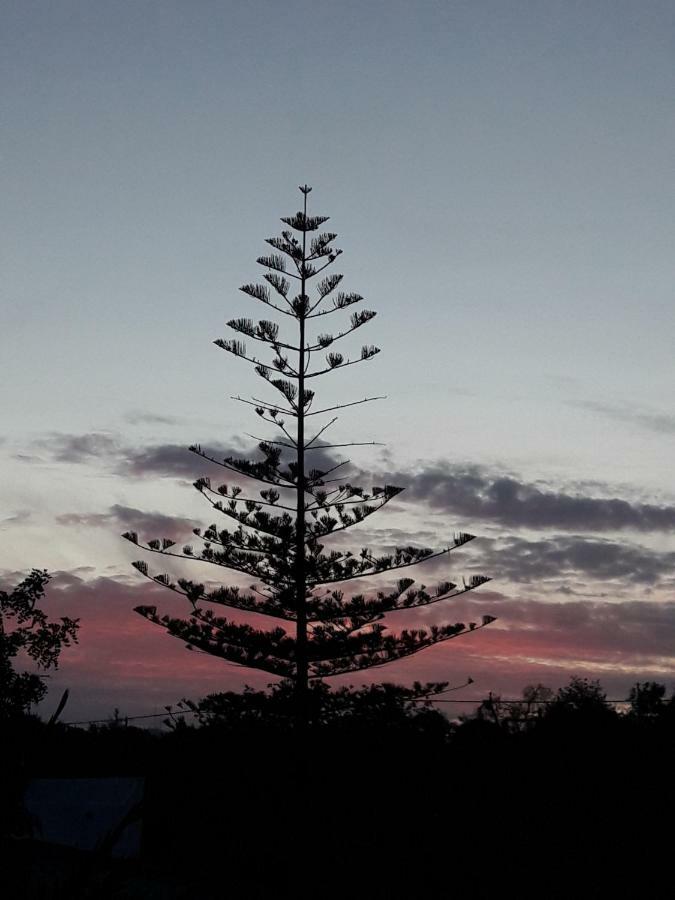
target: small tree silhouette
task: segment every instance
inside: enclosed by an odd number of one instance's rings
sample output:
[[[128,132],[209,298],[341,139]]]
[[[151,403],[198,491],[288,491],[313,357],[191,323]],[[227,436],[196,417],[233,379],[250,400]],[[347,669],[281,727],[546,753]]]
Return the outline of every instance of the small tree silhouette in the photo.
[[[145,561],[133,562],[136,569],[151,580],[185,596],[191,608],[187,619],[158,614],[156,606],[138,606],[136,611],[195,649],[293,681],[299,721],[307,718],[308,688],[311,681],[380,666],[488,625],[495,618],[486,614],[479,623],[452,623],[390,633],[380,621],[388,614],[429,605],[468,592],[490,579],[476,574],[458,585],[446,580],[431,589],[402,577],[390,591],[348,596],[336,585],[407,568],[425,560],[437,559],[472,540],[473,534],[457,533],[442,550],[402,546],[378,557],[367,547],[358,552],[325,550],[323,540],[362,521],[396,497],[402,489],[386,484],[367,491],[348,482],[338,472],[349,460],[313,467],[311,454],[365,443],[325,443],[322,436],[337,419],[333,417],[310,435],[308,428],[311,418],[382,398],[370,397],[315,410],[314,379],[374,358],[380,349],[367,343],[353,359],[334,349],[338,342],[370,321],[376,313],[368,308],[352,312],[348,325],[335,332],[308,337],[308,327],[361,302],[360,294],[341,291],[342,274],[323,274],[342,252],[332,246],[337,234],[318,231],[328,217],[307,215],[307,200],[311,187],[302,186],[303,210],[281,221],[287,226],[278,237],[266,239],[274,252],[258,258],[266,284],[248,283],[240,290],[295,327],[296,340],[283,338],[277,321],[236,318],[226,323],[239,337],[215,342],[217,346],[252,365],[258,376],[281,396],[276,400],[231,398],[252,406],[258,416],[276,429],[275,440],[257,439],[262,458],[216,458],[197,444],[189,449],[241,479],[263,483],[256,497],[236,483],[213,486],[209,478],[199,478],[194,485],[216,511],[237,523],[231,531],[214,525],[194,531],[203,545],[197,553],[190,544],[177,551],[171,539],[155,539],[141,545],[137,533],[128,531],[123,537],[157,554],[203,561],[256,579],[248,591],[232,585],[211,590],[191,580],[151,574]],[[263,630],[216,615],[210,605],[258,613],[280,620],[286,626]],[[263,362],[249,351],[241,336],[272,348],[271,362]],[[420,694],[445,688],[446,684],[419,685]],[[326,353],[323,361],[316,364],[317,355]]]
[[[46,571],[33,569],[29,575],[10,591],[0,590],[0,720],[22,715],[44,698],[47,692],[44,677],[32,672],[16,673],[12,661],[18,656],[28,657],[41,669],[57,668],[61,650],[76,642],[79,620],[63,617],[58,622],[50,622],[45,612],[38,606],[44,595],[44,589],[50,578]],[[56,718],[68,699],[66,690],[56,713],[52,718]]]
[[[644,721],[654,720],[663,714],[667,707],[665,699],[666,689],[665,685],[655,682],[647,681],[642,683],[638,682],[631,688],[628,699],[630,706],[629,712],[631,716]]]

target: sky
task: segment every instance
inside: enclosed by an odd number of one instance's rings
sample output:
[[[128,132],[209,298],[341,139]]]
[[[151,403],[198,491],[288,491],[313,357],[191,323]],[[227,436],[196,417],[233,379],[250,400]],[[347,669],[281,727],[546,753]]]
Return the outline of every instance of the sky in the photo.
[[[374,361],[323,378],[325,405],[383,393],[387,400],[343,411],[334,438],[384,443],[352,453],[353,480],[383,479],[407,487],[399,499],[350,538],[356,546],[441,545],[460,528],[478,537],[446,564],[418,570],[422,581],[480,572],[494,579],[464,601],[389,623],[392,628],[496,614],[491,627],[372,674],[406,684],[415,678],[475,682],[462,697],[516,696],[527,683],[559,686],[575,675],[601,679],[610,694],[622,698],[636,680],[655,679],[675,687],[673,400],[674,273],[675,7],[670,2],[474,2],[207,2],[1,2],[0,6],[2,326],[0,580],[10,586],[35,566],[53,573],[44,608],[52,615],[80,616],[80,644],[64,652],[44,709],[70,688],[69,719],[155,712],[183,697],[268,683],[271,677],[196,655],[131,611],[142,602],[180,609],[129,566],[140,554],[118,537],[131,527],[147,537],[182,535],[212,519],[190,483],[207,472],[188,444],[248,451],[259,422],[230,395],[255,393],[260,383],[247,366],[213,347],[230,317],[258,314],[238,287],[256,278],[266,239],[300,206],[299,184],[312,184],[311,213],[331,215],[347,289],[358,291],[379,315],[360,334],[383,349]]]

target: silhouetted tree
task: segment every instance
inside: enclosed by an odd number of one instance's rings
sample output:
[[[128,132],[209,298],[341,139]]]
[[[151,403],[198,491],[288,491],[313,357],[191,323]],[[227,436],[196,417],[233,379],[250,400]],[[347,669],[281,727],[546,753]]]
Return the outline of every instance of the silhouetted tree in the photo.
[[[568,685],[559,688],[551,704],[551,710],[562,708],[577,713],[582,713],[586,711],[595,712],[599,710],[606,710],[610,707],[607,701],[606,694],[599,681],[573,676]]]
[[[477,623],[452,623],[390,633],[381,621],[386,614],[429,605],[470,591],[490,579],[475,575],[459,584],[446,580],[429,589],[403,577],[389,591],[345,596],[339,584],[404,569],[422,561],[439,558],[470,541],[474,535],[457,533],[442,550],[404,546],[378,557],[367,547],[358,552],[324,549],[325,539],[362,521],[396,497],[402,489],[386,484],[367,490],[349,483],[339,472],[348,461],[312,465],[312,454],[358,445],[354,442],[325,443],[323,437],[336,416],[310,432],[312,418],[381,398],[371,397],[316,409],[314,379],[374,358],[380,349],[367,343],[353,359],[335,349],[339,342],[375,317],[373,310],[353,311],[347,325],[336,331],[309,335],[310,327],[362,302],[361,295],[340,290],[343,275],[325,273],[342,251],[332,246],[337,234],[319,231],[328,217],[307,214],[309,186],[302,186],[303,210],[281,220],[286,227],[279,236],[266,240],[274,252],[258,258],[265,284],[249,283],[240,290],[275,314],[279,321],[232,318],[227,324],[238,337],[214,342],[223,350],[251,364],[266,386],[278,392],[278,400],[233,398],[253,407],[257,415],[276,430],[275,438],[258,443],[261,458],[217,458],[197,444],[189,449],[233,474],[237,482],[248,479],[264,484],[262,490],[244,492],[238,483],[213,486],[209,478],[199,478],[194,485],[217,512],[236,523],[232,531],[213,525],[194,532],[203,545],[196,551],[190,544],[177,551],[172,539],[154,539],[141,546],[160,555],[200,560],[255,579],[249,590],[227,585],[210,590],[195,581],[151,574],[144,560],[133,563],[140,573],[185,597],[191,610],[185,619],[158,614],[156,606],[143,605],[136,611],[194,649],[293,680],[300,719],[308,716],[308,687],[312,681],[382,665],[411,655],[430,646],[480,629],[495,619],[487,614]],[[264,614],[280,621],[284,627],[263,630],[216,615],[211,605]],[[271,347],[271,361],[259,360],[241,338]],[[296,338],[283,337],[278,322],[292,323]],[[124,537],[139,545],[138,534],[129,531]]]
[[[630,714],[642,720],[652,720],[663,714],[667,707],[665,700],[666,687],[662,684],[648,681],[641,683],[636,683],[631,689],[628,699],[630,706]]]
[[[41,669],[57,668],[61,650],[77,640],[78,620],[64,617],[58,622],[50,622],[45,612],[38,607],[50,577],[47,572],[35,569],[11,591],[0,590],[0,717],[6,719],[29,712],[30,707],[40,702],[48,692],[42,675],[32,672],[15,672],[13,661],[19,654],[27,656]],[[62,708],[67,697],[67,692],[62,699],[58,713]]]
[[[522,700],[504,700],[498,695],[491,694],[481,702],[474,715],[478,719],[492,722],[511,732],[519,732],[527,729],[540,720],[545,713],[547,706],[553,701],[553,690],[541,684],[526,686],[522,692]],[[472,717],[466,716],[466,720]]]
[[[599,681],[573,676],[570,680],[569,684],[559,689],[551,702],[547,704],[542,723],[547,728],[553,727],[556,731],[572,738],[590,731],[599,736],[602,732],[608,737],[612,734],[612,730],[619,720],[617,712],[607,700],[606,694]]]
[[[361,726],[425,728],[433,720],[434,724],[449,730],[449,721],[439,712],[432,708],[432,698],[437,692],[437,683],[414,683],[410,688],[388,683],[363,686],[359,689],[343,687],[332,691],[324,681],[316,680],[309,684],[307,699],[307,717],[311,724],[342,726],[352,728]],[[271,691],[256,690],[248,686],[241,692],[225,692],[209,695],[197,702],[184,700],[175,707],[168,707],[171,716],[170,727],[176,727],[186,712],[193,713],[200,725],[234,729],[253,726],[275,726],[284,730],[292,720],[295,709],[295,686],[292,680],[286,679],[271,686]]]

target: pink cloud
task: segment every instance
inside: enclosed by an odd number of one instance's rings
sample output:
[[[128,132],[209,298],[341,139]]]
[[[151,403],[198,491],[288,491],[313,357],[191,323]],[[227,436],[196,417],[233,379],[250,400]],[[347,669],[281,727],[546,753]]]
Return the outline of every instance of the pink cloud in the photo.
[[[516,697],[525,684],[542,682],[556,688],[576,674],[600,678],[608,689],[624,697],[633,681],[653,679],[669,684],[675,676],[675,660],[670,657],[675,640],[675,603],[586,601],[555,602],[513,599],[487,589],[448,604],[442,602],[423,611],[411,611],[388,616],[385,623],[393,630],[438,622],[477,621],[487,611],[500,617],[497,622],[475,634],[457,638],[394,664],[333,680],[335,684],[387,681],[442,680],[461,685],[470,674],[476,682],[460,696],[480,700],[490,691]],[[272,676],[186,650],[182,642],[140,618],[132,609],[139,604],[156,604],[161,611],[177,615],[187,612],[181,597],[141,580],[137,585],[102,577],[88,582],[74,575],[60,574],[49,585],[45,606],[51,616],[80,616],[80,644],[64,652],[60,669],[50,679],[51,695],[46,707],[56,703],[62,689],[69,687],[72,694],[65,719],[97,718],[110,714],[115,706],[128,715],[156,712],[184,697],[198,698],[210,692],[241,689],[245,683],[261,688],[273,680]],[[237,615],[241,619],[267,628],[271,621],[262,617]],[[464,707],[447,707],[453,714]]]

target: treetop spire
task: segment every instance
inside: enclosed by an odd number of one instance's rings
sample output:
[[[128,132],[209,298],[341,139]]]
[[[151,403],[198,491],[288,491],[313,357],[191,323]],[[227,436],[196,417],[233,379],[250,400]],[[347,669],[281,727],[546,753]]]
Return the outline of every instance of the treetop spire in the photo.
[[[299,186],[304,196],[303,211],[281,220],[289,228],[266,242],[278,252],[258,259],[266,284],[245,284],[242,293],[293,320],[295,335],[282,339],[278,323],[238,316],[226,322],[234,332],[268,348],[273,356],[263,363],[240,338],[214,341],[218,347],[251,364],[266,384],[281,393],[285,406],[257,396],[243,401],[254,407],[257,416],[275,430],[271,440],[257,439],[261,458],[217,458],[196,444],[189,449],[237,477],[261,483],[261,490],[243,492],[239,484],[212,487],[209,478],[198,478],[193,484],[218,515],[230,520],[230,530],[214,525],[193,531],[201,546],[184,545],[181,553],[170,539],[153,539],[141,545],[134,531],[124,537],[152,553],[204,562],[245,582],[252,594],[237,586],[209,590],[193,582],[150,573],[144,561],[134,565],[142,576],[187,598],[190,608],[185,619],[159,615],[154,605],[139,606],[137,612],[194,648],[229,661],[292,679],[297,689],[298,722],[303,721],[309,681],[380,666],[489,625],[494,617],[485,614],[476,622],[457,622],[392,632],[381,621],[385,616],[454,598],[480,587],[490,579],[481,575],[443,582],[432,592],[408,579],[399,580],[396,590],[346,597],[333,585],[374,576],[385,577],[401,569],[443,557],[474,538],[460,531],[441,549],[400,545],[379,556],[368,550],[324,549],[324,540],[362,522],[396,497],[401,489],[389,485],[363,490],[333,473],[349,461],[328,459],[319,468],[305,467],[307,452],[376,443],[359,440],[325,442],[322,435],[335,419],[305,435],[306,418],[381,398],[371,397],[310,411],[315,394],[305,387],[306,380],[371,360],[380,350],[367,343],[351,358],[327,348],[374,319],[373,309],[352,313],[348,322],[333,333],[309,333],[316,317],[338,313],[363,299],[360,294],[335,291],[343,277],[336,273],[312,280],[342,253],[331,245],[337,235],[329,231],[312,236],[328,217],[307,215],[307,197],[312,187]],[[215,615],[213,606],[263,614],[284,623],[269,632]],[[292,279],[298,283],[299,293],[291,293]]]

